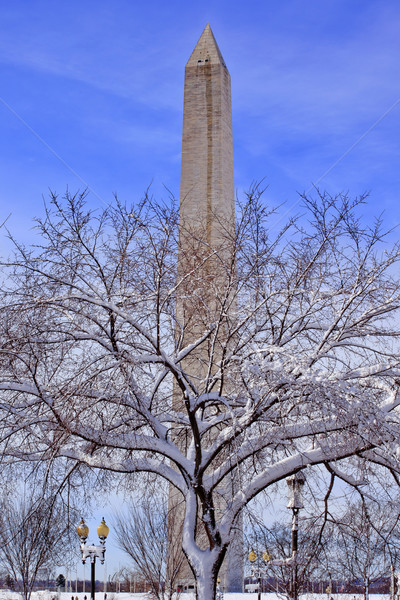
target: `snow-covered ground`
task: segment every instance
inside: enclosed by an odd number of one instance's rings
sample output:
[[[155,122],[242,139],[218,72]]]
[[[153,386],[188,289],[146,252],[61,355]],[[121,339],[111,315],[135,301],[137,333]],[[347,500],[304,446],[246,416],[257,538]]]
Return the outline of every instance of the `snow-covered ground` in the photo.
[[[70,600],[77,597],[80,600],[84,600],[85,594],[89,600],[90,596],[89,592],[75,594],[65,592],[58,594],[54,592],[42,591],[42,592],[32,592],[31,600]],[[149,600],[149,595],[140,593],[136,594],[130,593],[117,593],[109,592],[107,595],[107,600]],[[257,593],[224,593],[224,600],[257,600]],[[333,594],[331,600],[363,600],[363,595],[347,594]],[[21,600],[21,596],[16,592],[0,590],[0,600]],[[327,600],[327,594],[309,594],[301,596],[301,600]],[[272,593],[262,593],[262,600],[282,600],[282,596]],[[370,600],[389,600],[389,595],[370,594]],[[194,593],[183,593],[178,597],[182,600],[194,600]],[[104,596],[103,592],[96,592],[96,600],[104,600]]]

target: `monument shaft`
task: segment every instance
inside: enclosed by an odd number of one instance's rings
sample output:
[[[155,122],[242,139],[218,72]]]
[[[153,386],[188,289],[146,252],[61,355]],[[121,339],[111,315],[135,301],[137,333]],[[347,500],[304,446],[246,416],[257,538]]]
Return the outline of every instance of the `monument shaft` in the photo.
[[[226,326],[221,321],[221,314],[226,312],[224,318],[228,318],[228,310],[221,311],[221,306],[232,306],[232,282],[230,278],[234,270],[235,225],[231,93],[230,76],[211,29],[207,24],[186,66],[185,73],[180,201],[179,226],[178,285],[176,317],[177,343],[183,348],[203,335],[214,321],[220,321],[219,338],[210,350],[207,342],[198,346],[183,363],[185,371],[189,373],[200,393],[210,392],[210,375],[218,373],[218,365],[226,339]],[[241,526],[238,522],[238,532],[220,570],[221,581],[226,591],[242,591],[242,559]],[[179,493],[171,489],[170,494],[171,519],[170,536],[175,537],[180,534],[182,521],[178,513],[183,512],[182,499]],[[193,577],[188,564],[184,560],[179,577],[182,587],[191,585]],[[183,432],[176,432],[176,440],[182,451],[186,450],[187,440]],[[179,390],[174,387],[174,405],[179,410],[183,408],[183,401]],[[199,520],[199,532],[197,538],[199,545],[208,544]],[[215,508],[217,513],[227,508],[219,500]],[[210,432],[210,444],[214,435]]]
[[[185,73],[180,202],[180,217],[181,231],[184,227],[197,228],[206,234],[206,241],[213,247],[221,244],[221,223],[234,225],[234,193],[231,98],[230,76],[209,26],[207,25],[186,66]]]
[[[224,276],[234,260],[235,215],[234,198],[232,127],[230,76],[209,25],[207,25],[186,65],[185,72],[179,227],[178,281],[186,279],[177,296],[177,320],[184,344],[192,343],[216,317],[227,282]],[[204,366],[210,359],[204,346],[199,349],[198,360]],[[202,370],[197,363],[195,379],[201,378]],[[197,361],[194,353],[191,360]],[[216,355],[211,360],[218,360]]]

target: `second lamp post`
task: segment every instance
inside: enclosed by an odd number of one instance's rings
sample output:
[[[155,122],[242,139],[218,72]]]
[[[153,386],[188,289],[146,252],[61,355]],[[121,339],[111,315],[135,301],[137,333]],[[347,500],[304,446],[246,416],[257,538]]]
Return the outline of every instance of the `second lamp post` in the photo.
[[[100,524],[97,528],[97,533],[100,540],[100,545],[88,544],[86,542],[89,533],[89,529],[82,518],[77,528],[77,532],[81,542],[80,548],[82,555],[82,563],[85,564],[87,558],[90,558],[91,568],[91,593],[90,591],[91,600],[95,600],[95,565],[96,557],[100,559],[101,564],[104,564],[105,554],[105,542],[109,532],[109,528],[106,524],[103,518]]]

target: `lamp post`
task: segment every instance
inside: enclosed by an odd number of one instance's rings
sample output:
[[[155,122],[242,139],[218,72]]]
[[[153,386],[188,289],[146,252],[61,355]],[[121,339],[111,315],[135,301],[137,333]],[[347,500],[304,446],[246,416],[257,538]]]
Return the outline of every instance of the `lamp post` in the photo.
[[[297,557],[298,545],[298,518],[299,510],[304,507],[302,500],[302,491],[305,481],[305,475],[301,472],[299,472],[287,478],[289,497],[289,501],[287,507],[292,510],[292,559],[291,563],[292,569],[291,576],[290,595],[293,600],[298,600],[298,561]]]
[[[261,586],[262,576],[267,574],[267,567],[261,567],[259,563],[258,557],[255,551],[252,549],[249,554],[248,559],[253,566],[257,560],[257,568],[252,567],[251,574],[257,577],[258,585],[258,597],[257,595],[258,600],[261,600]],[[271,557],[267,551],[265,551],[261,557],[266,565],[271,559]]]
[[[109,528],[106,524],[103,518],[100,524],[97,528],[97,533],[100,540],[100,545],[88,544],[86,542],[89,533],[89,529],[82,518],[77,528],[77,532],[81,542],[82,563],[85,564],[87,558],[90,558],[91,568],[91,589],[90,594],[91,600],[95,600],[95,568],[96,556],[100,559],[101,564],[104,564],[105,554],[105,542],[109,532]]]
[[[258,600],[261,600],[261,576],[267,574],[267,566],[291,566],[290,593],[291,600],[298,600],[298,573],[297,568],[299,561],[297,556],[298,546],[298,516],[300,508],[304,508],[302,500],[302,489],[306,480],[303,472],[299,472],[287,478],[289,497],[287,508],[292,509],[292,533],[291,554],[290,558],[284,559],[272,559],[267,550],[262,556],[263,560],[266,566],[260,567],[257,554],[253,549],[249,554],[248,559],[253,565],[257,562],[257,568],[252,567],[251,574],[258,577]]]
[[[255,563],[258,557],[254,550],[252,549],[249,554],[248,558],[251,564]],[[260,584],[261,576],[260,570],[258,568],[257,572],[257,576],[258,588],[257,592],[258,592],[257,598],[260,600],[261,598]],[[252,576],[256,573],[253,567],[251,572]]]

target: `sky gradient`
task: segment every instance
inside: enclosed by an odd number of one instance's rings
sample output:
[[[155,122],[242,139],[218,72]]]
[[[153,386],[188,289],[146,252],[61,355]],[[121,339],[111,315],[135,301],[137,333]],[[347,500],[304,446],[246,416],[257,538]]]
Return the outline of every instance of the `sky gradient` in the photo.
[[[209,22],[231,75],[232,89],[235,185],[239,195],[255,181],[264,179],[267,201],[276,206],[284,203],[284,211],[292,215],[301,212],[298,193],[310,190],[315,184],[333,194],[344,191],[353,196],[371,192],[364,211],[367,222],[383,211],[386,227],[399,224],[400,144],[400,3],[396,0],[252,0],[245,2],[214,0],[207,5],[190,1],[86,0],[13,0],[0,0],[0,223],[8,217],[7,225],[18,239],[33,241],[32,217],[43,214],[43,199],[50,189],[62,195],[67,188],[72,192],[89,187],[89,205],[95,209],[109,203],[115,191],[122,200],[138,200],[149,185],[156,199],[179,193],[184,67],[205,26]],[[8,252],[9,244],[0,236],[0,253]]]
[[[113,193],[130,200],[139,198],[151,183],[154,197],[167,196],[164,185],[178,198],[179,188],[184,66],[206,23],[210,23],[232,77],[235,186],[240,194],[255,180],[265,179],[267,200],[294,213],[298,211],[298,192],[306,191],[314,184],[333,193],[348,191],[354,197],[368,190],[371,197],[365,209],[367,218],[384,210],[389,224],[400,222],[400,209],[397,196],[400,180],[399,158],[400,92],[399,61],[400,39],[400,6],[398,1],[340,0],[259,0],[244,3],[216,0],[207,8],[188,1],[83,1],[16,0],[12,3],[0,1],[0,166],[0,220],[11,214],[7,225],[17,234],[29,238],[32,217],[43,212],[42,198],[50,189],[62,194],[67,187],[73,192],[88,186],[93,192],[88,200],[93,207],[110,201]]]

